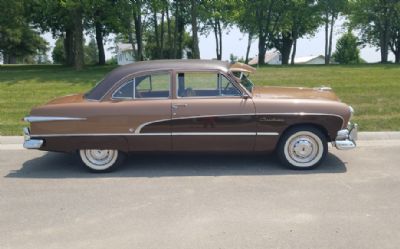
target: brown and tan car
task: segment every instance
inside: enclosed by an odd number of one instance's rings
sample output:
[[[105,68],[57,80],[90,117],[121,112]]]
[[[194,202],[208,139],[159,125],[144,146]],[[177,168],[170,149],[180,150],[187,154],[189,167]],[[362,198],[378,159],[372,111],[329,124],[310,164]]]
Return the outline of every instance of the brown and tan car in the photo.
[[[237,151],[256,152],[276,152],[284,164],[294,169],[310,169],[320,164],[327,154],[329,141],[338,149],[350,149],[356,147],[357,126],[350,123],[354,109],[340,101],[330,88],[254,87],[248,77],[255,69],[247,65],[205,60],[166,60],[142,62],[120,67],[111,72],[88,93],[67,96],[55,99],[44,105],[33,109],[25,121],[30,122],[30,128],[24,128],[25,139],[24,148],[63,152],[78,151],[83,163],[93,171],[108,171],[120,163],[127,152],[134,151],[170,151],[189,152],[194,151],[233,152]]]

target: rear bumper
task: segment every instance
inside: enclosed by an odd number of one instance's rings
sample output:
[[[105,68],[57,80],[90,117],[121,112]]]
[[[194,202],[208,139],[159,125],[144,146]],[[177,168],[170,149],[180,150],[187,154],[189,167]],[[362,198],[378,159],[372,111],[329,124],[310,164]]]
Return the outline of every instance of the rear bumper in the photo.
[[[24,129],[23,127],[24,138],[24,142],[23,147],[27,149],[40,149],[42,146],[44,142],[42,139],[31,139],[30,135],[30,131],[29,128],[25,127]]]
[[[356,146],[356,141],[358,137],[358,126],[357,124],[349,123],[348,127],[345,129],[338,131],[337,136],[334,142],[332,142],[333,146],[340,150],[347,150],[354,149]]]

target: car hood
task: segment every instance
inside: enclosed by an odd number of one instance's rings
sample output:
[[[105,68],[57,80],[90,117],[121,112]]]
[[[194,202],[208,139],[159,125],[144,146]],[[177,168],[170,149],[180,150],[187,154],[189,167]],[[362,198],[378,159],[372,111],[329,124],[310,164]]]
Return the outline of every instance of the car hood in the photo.
[[[294,87],[255,87],[253,90],[253,96],[256,98],[267,98],[272,99],[270,98],[279,99],[315,99],[324,100],[339,101],[339,99],[335,93],[333,92],[331,88],[327,87],[312,88]]]
[[[84,94],[72,94],[74,95],[69,95],[61,97],[59,97],[48,102],[47,104],[49,105],[58,104],[75,103],[83,102],[84,100]]]

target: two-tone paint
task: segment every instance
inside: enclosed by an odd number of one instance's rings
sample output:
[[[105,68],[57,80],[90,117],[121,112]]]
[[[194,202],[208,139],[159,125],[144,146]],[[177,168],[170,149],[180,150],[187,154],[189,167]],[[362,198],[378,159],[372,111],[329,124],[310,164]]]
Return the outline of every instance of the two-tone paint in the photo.
[[[328,141],[335,141],[339,131],[346,128],[351,116],[351,111],[347,105],[340,102],[330,89],[289,88],[267,87],[255,88],[252,93],[246,90],[233,75],[233,71],[248,72],[252,69],[243,65],[212,61],[171,61],[145,62],[124,66],[112,72],[91,91],[87,95],[80,94],[58,98],[42,106],[33,109],[25,120],[31,123],[29,135],[31,139],[43,141],[39,150],[70,152],[82,149],[117,149],[123,151],[270,151],[274,150],[282,134],[291,127],[302,124],[312,125],[320,129],[326,136]],[[226,76],[241,91],[242,95],[233,97],[191,97],[179,98],[176,93],[176,73],[188,71],[202,71],[217,72]],[[169,99],[148,99],[116,100],[112,98],[112,93],[128,80],[139,75],[158,71],[167,72],[171,75],[170,95]]]

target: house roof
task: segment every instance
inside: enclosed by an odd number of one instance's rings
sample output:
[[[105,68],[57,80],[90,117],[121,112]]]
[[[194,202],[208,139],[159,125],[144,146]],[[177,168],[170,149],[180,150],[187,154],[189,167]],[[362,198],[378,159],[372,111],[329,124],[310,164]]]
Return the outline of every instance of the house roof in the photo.
[[[265,53],[265,57],[264,62],[267,63],[271,62],[272,60],[278,56],[280,56],[280,52],[276,50],[274,51],[269,51]],[[248,62],[249,65],[254,65],[258,64],[258,55],[253,58],[253,59]]]
[[[322,55],[316,55],[314,56],[298,57],[294,58],[296,59],[294,60],[295,64],[303,64],[311,61],[315,59],[320,58],[324,59],[325,57]]]
[[[116,46],[117,52],[128,51],[134,50],[132,48],[132,44],[128,43],[117,43]]]

